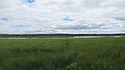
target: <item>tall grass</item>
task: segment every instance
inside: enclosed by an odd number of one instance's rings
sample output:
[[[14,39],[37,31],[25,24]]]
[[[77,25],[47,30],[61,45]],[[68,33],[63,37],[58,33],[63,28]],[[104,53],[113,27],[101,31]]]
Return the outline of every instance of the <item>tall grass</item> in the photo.
[[[0,70],[125,70],[125,38],[94,38],[92,39],[34,39],[16,40],[0,40]]]

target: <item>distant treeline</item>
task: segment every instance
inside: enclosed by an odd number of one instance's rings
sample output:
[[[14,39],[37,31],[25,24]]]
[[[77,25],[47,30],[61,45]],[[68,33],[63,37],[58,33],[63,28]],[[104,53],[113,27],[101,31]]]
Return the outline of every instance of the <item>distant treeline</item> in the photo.
[[[81,36],[125,36],[125,34],[0,34],[0,38],[21,38],[19,37],[24,38],[38,38],[51,37],[68,37]]]

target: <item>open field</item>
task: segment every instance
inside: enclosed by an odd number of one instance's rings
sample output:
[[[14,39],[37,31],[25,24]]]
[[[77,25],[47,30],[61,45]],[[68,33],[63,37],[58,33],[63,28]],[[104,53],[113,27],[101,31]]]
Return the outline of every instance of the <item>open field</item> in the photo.
[[[92,38],[82,39],[84,38],[78,39],[73,38],[55,39],[48,39],[44,38],[36,39],[0,39],[0,70],[125,70],[125,37],[121,37],[117,38]]]

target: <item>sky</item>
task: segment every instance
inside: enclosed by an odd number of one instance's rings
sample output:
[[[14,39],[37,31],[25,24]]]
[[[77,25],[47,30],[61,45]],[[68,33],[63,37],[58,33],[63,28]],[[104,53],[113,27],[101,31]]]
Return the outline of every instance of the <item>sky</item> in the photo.
[[[125,0],[0,0],[0,34],[108,34],[121,33],[125,33]]]

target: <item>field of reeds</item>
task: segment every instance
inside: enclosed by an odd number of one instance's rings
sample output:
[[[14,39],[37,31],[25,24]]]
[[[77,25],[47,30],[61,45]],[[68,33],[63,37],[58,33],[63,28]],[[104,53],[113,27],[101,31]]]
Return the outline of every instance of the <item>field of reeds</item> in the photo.
[[[91,38],[83,39],[85,38],[79,39],[69,38],[57,39],[51,38],[53,39],[40,38],[42,39],[0,39],[0,70],[125,70],[125,38],[123,37],[119,38]]]

